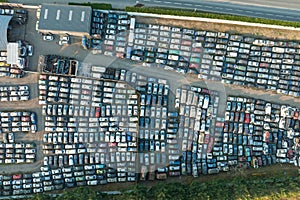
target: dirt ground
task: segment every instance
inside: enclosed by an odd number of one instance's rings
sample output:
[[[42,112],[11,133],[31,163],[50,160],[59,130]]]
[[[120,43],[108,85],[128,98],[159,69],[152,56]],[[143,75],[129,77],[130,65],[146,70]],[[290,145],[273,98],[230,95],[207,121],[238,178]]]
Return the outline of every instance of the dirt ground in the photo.
[[[13,85],[30,84],[36,84],[39,78],[39,73],[31,73],[27,74],[24,74],[26,75],[22,78],[18,79],[7,77],[1,77],[1,80],[0,85]]]
[[[295,40],[300,40],[300,31],[295,31],[279,29],[263,28],[238,25],[233,25],[218,23],[203,22],[195,21],[189,21],[174,19],[153,18],[147,17],[139,17],[135,20],[140,23],[158,24],[165,25],[169,25],[181,27],[193,28],[199,30],[206,30],[213,31],[228,32],[234,34],[238,34],[236,33],[252,36],[267,38],[272,39]]]

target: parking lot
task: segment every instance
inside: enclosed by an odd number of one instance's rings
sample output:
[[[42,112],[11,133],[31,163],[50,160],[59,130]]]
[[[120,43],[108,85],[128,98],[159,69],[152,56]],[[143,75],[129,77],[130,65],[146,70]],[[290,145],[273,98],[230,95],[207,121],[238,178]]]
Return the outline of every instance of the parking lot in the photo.
[[[270,40],[258,40],[248,37],[158,25],[135,24],[134,30],[131,26],[132,20],[126,15],[113,13],[93,18],[96,34],[104,35],[103,53],[121,58],[120,52],[130,59],[118,59],[101,55],[94,55],[88,51],[79,48],[80,44],[72,43],[77,39],[71,38],[71,45],[62,47],[54,41],[43,41],[42,36],[25,32],[25,39],[29,41],[35,36],[39,38],[34,45],[35,51],[47,56],[56,52],[63,56],[74,57],[84,64],[77,78],[59,74],[30,73],[18,81],[18,88],[7,78],[2,78],[0,86],[1,94],[0,105],[1,113],[1,159],[4,163],[19,162],[20,157],[35,157],[34,163],[2,166],[0,195],[30,194],[88,185],[100,185],[119,182],[133,182],[158,179],[163,180],[170,176],[192,175],[196,177],[208,174],[214,174],[240,167],[251,167],[256,168],[278,163],[288,163],[299,166],[299,99],[283,95],[282,90],[275,94],[271,83],[264,88],[259,86],[262,79],[274,78],[272,66],[278,65],[265,60],[270,50],[274,55],[283,55],[282,62],[297,61],[296,43],[274,43]],[[297,77],[297,66],[290,63],[280,63],[288,69],[278,69],[278,88],[281,80]],[[251,71],[256,73],[255,84],[245,88],[239,77],[245,77]],[[97,33],[101,18],[105,18],[105,28],[103,33]],[[291,76],[283,75],[283,70],[291,70]],[[23,96],[30,96],[25,101],[19,101]],[[35,26],[34,22],[29,22],[27,28]],[[118,35],[117,31],[124,31],[127,35]],[[13,143],[24,144],[13,148]],[[196,74],[185,73],[189,70],[195,72]],[[215,55],[223,49],[222,55]],[[127,47],[126,52],[118,51]],[[34,11],[29,14],[34,19]],[[175,71],[173,66],[180,66]],[[48,48],[42,48],[46,43]],[[36,125],[36,132],[32,125]],[[37,145],[29,147],[32,143]],[[235,71],[229,71],[233,67]]]
[[[142,61],[145,67],[157,67],[176,71],[179,73],[186,73],[199,74],[199,78],[207,80],[221,81],[226,84],[231,84],[262,89],[297,97],[299,96],[299,90],[296,86],[299,79],[299,65],[298,53],[299,43],[292,41],[278,41],[222,32],[214,32],[202,30],[187,29],[182,27],[176,27],[153,24],[136,23],[134,15],[126,19],[128,23],[124,28],[119,30],[120,23],[122,23],[124,13],[110,13],[105,15],[100,19],[108,23],[102,23],[106,31],[103,49],[104,54],[113,56],[130,58],[135,61]]]
[[[109,135],[105,135],[101,136],[101,131],[99,135],[96,133],[98,132],[86,134],[84,130],[81,134],[79,131],[78,135],[72,132],[72,127],[69,128],[71,132],[66,135],[64,134],[60,136],[59,132],[55,134],[50,137],[50,133],[46,133],[42,134],[41,140],[44,144],[44,152],[47,158],[48,158],[47,162],[52,162],[48,164],[53,168],[55,168],[55,165],[59,166],[72,165],[76,165],[76,162],[81,163],[87,163],[91,165],[95,164],[100,161],[100,163],[104,162],[113,169],[115,169],[119,166],[125,166],[121,163],[126,163],[127,168],[113,171],[110,171],[109,176],[107,173],[107,177],[110,176],[109,179],[104,179],[100,177],[95,179],[101,182],[98,183],[105,184],[107,180],[107,182],[124,181],[132,181],[136,180],[135,176],[133,175],[135,172],[139,173],[146,174],[146,176],[142,176],[141,180],[144,180],[148,178],[151,180],[153,176],[152,175],[155,170],[160,169],[159,173],[157,173],[156,178],[165,178],[161,175],[169,171],[167,176],[176,176],[182,174],[190,174],[192,173],[195,177],[199,174],[204,173],[202,174],[208,173],[208,170],[212,173],[218,170],[209,170],[210,169],[214,169],[215,164],[213,160],[207,163],[207,172],[205,170],[205,165],[191,165],[193,159],[196,159],[193,157],[191,157],[195,151],[195,147],[193,147],[192,143],[198,141],[202,141],[197,145],[201,144],[201,152],[199,153],[197,148],[197,153],[200,159],[205,156],[205,151],[211,151],[212,156],[216,156],[217,149],[210,146],[213,139],[207,138],[203,134],[203,140],[196,137],[193,134],[189,135],[190,129],[188,128],[192,125],[185,127],[188,119],[193,121],[194,112],[190,112],[191,116],[184,113],[180,114],[181,117],[179,121],[177,121],[179,129],[183,131],[182,137],[177,137],[180,135],[176,135],[177,139],[178,148],[172,140],[172,133],[166,133],[165,137],[161,131],[158,137],[156,136],[155,131],[152,130],[150,121],[149,129],[145,129],[146,125],[147,124],[143,125],[140,123],[144,123],[141,116],[143,112],[142,104],[147,104],[147,101],[141,100],[145,97],[141,97],[143,94],[143,90],[146,98],[148,96],[148,92],[150,93],[150,85],[152,90],[158,86],[158,89],[153,93],[160,93],[165,90],[159,91],[159,82],[157,86],[154,86],[155,82],[151,84],[147,81],[151,80],[154,81],[159,79],[153,79],[144,78],[138,74],[134,75],[126,71],[116,70],[113,75],[111,70],[108,70],[109,73],[104,73],[104,77],[115,79],[117,73],[118,74],[116,83],[112,82],[110,83],[114,83],[117,91],[122,90],[116,86],[121,84],[123,79],[125,82],[129,81],[129,85],[133,84],[132,82],[132,77],[137,77],[136,83],[144,84],[144,87],[138,88],[141,92],[140,96],[140,100],[139,117],[140,122],[139,127],[139,137],[136,144],[138,148],[135,152],[132,152],[132,155],[127,155],[131,151],[123,152],[120,148],[116,148],[122,151],[113,151],[117,146],[113,147],[114,143],[119,143],[116,141],[126,141],[128,146],[127,136],[123,139],[122,133],[119,138],[118,134]],[[88,119],[93,119],[94,114],[96,116],[96,108],[92,104],[96,105],[97,101],[93,102],[90,107],[95,109],[95,113],[93,113],[92,109],[90,113],[86,114],[86,106],[82,112],[80,112],[80,105],[85,103],[85,98],[83,94],[77,97],[70,89],[67,93],[71,98],[69,99],[69,103],[68,113],[70,110],[71,106],[74,106],[74,113],[75,111],[75,107],[78,107],[78,114],[73,113],[73,117],[75,121],[66,123],[77,123],[78,125],[76,125],[77,130],[84,128],[79,126],[80,124],[84,125],[84,118]],[[190,105],[190,109],[194,110],[193,105],[193,100],[196,101],[191,96],[199,93],[203,88],[192,87],[180,86],[186,94],[186,100],[183,99],[181,92],[180,92],[174,88],[174,90],[170,88],[170,94],[174,94],[174,102],[171,107],[176,106],[178,97],[180,97],[180,102],[181,100],[185,103],[180,104],[182,109],[186,109]],[[82,90],[89,90],[89,88],[97,87],[98,81],[95,82],[88,79],[73,79],[73,81],[71,80],[71,84],[64,86],[66,89],[74,87],[73,90],[79,87],[80,85],[81,93],[86,93]],[[169,78],[168,82],[174,79],[178,81],[177,84],[180,85],[189,82],[192,80],[198,81],[196,78],[186,77],[174,72],[173,74],[168,71]],[[81,169],[81,171],[73,171],[76,172],[75,181],[78,185],[82,184],[82,178],[79,178],[82,170],[84,170],[86,180],[91,181],[95,180],[92,174],[97,174],[97,171],[93,172],[93,169],[87,170]],[[135,73],[140,70],[145,74],[153,73],[157,69],[153,68],[147,68],[146,72],[143,67],[143,66],[135,66],[131,71]],[[68,144],[73,141],[77,144],[83,143],[83,147],[79,147],[76,152],[83,152],[78,154],[78,156],[76,159],[76,154],[66,154],[72,152],[73,147]],[[162,157],[167,156],[166,158],[170,164],[169,169],[164,167],[168,165],[161,160],[157,161],[157,155],[161,155],[160,159],[165,159]],[[176,126],[176,117],[173,125],[168,125],[171,123],[168,123],[167,130],[172,131]],[[183,156],[182,152],[185,155],[179,163],[176,161],[177,159],[172,160],[173,157],[179,157]],[[69,188],[74,186],[73,181],[67,178],[66,181],[70,181],[70,183],[66,182]],[[103,153],[108,151],[112,151],[107,158],[101,156]],[[94,148],[92,144],[95,142],[97,142],[97,149],[95,153],[92,153]],[[63,109],[60,111],[56,110],[57,113],[62,112],[62,119],[65,105],[63,108],[56,107],[56,109]],[[107,112],[100,113],[99,121],[104,116],[106,117]],[[47,149],[53,145],[59,145],[60,148],[51,147],[56,150]],[[211,112],[211,115],[216,115],[217,111],[212,111],[207,111],[207,113]],[[129,175],[124,180],[124,169]],[[66,92],[62,89],[57,96],[62,97],[60,94]],[[111,109],[112,109],[110,114],[113,114],[113,110],[115,106],[112,103]],[[53,109],[52,112],[46,119],[53,117]],[[202,91],[207,93],[206,95],[210,94],[207,89]],[[61,187],[58,183],[53,189]],[[237,94],[237,90],[232,90],[233,94]],[[93,84],[90,86],[83,86],[90,83]],[[52,156],[54,151],[57,155],[58,156]],[[162,72],[158,76],[165,76]],[[146,85],[142,82],[143,78],[146,82]],[[87,123],[93,126],[93,122],[89,122]],[[58,154],[63,153],[61,159]],[[208,134],[212,138],[217,138],[212,135]],[[81,158],[80,154],[87,155]],[[212,101],[212,109],[213,107],[215,101]],[[101,108],[101,110],[106,110],[107,108],[106,106],[105,108]],[[165,149],[163,141],[166,143],[166,149]],[[118,106],[115,107],[116,111],[118,112]],[[134,84],[134,88],[140,86]],[[103,92],[103,98],[105,98],[105,92]],[[160,168],[150,167],[154,165]],[[225,98],[222,103],[226,104]],[[61,147],[72,148],[70,149],[65,149]],[[49,86],[48,89],[50,89],[50,82],[48,81]],[[191,85],[197,85],[200,83],[195,83]],[[150,131],[150,133],[146,134],[147,130]],[[205,121],[205,125],[210,122]],[[86,184],[93,184],[93,182],[90,182]],[[224,92],[221,88],[220,93]],[[90,98],[97,97],[92,95]],[[186,131],[188,135],[184,136]],[[266,94],[264,98],[268,98]],[[52,104],[48,102],[48,106]],[[205,109],[207,105],[203,105]],[[42,160],[41,164],[45,164]],[[147,172],[150,172],[148,176],[147,176]],[[54,78],[55,80],[51,80],[55,82],[56,79],[56,78]],[[44,83],[40,82],[41,86]],[[53,127],[58,127],[57,124]],[[99,171],[99,176],[102,172]],[[116,100],[119,98],[112,98]],[[58,124],[62,122],[57,121]],[[222,137],[224,135],[217,135]],[[49,94],[50,90],[46,93]],[[181,77],[182,81],[179,81]],[[68,82],[68,80],[64,80],[64,81]],[[206,97],[204,92],[204,98]],[[223,100],[219,100],[219,103]],[[150,111],[152,110],[150,105]],[[203,119],[209,119],[208,117]],[[202,137],[200,133],[199,137]],[[145,139],[149,137],[149,140]],[[175,149],[171,148],[175,146]],[[136,161],[140,161],[137,164]],[[224,171],[226,168],[224,165]],[[58,80],[62,80],[64,79],[57,79]],[[106,88],[102,91],[107,90]],[[107,143],[110,144],[112,145],[107,145]],[[70,159],[70,155],[71,155],[71,162]],[[114,66],[117,62],[113,64]],[[55,99],[58,101],[60,99]],[[152,101],[150,102],[152,106]],[[169,117],[168,121],[171,119]],[[45,120],[45,125],[47,122]],[[162,153],[165,151],[167,153]],[[152,131],[153,135],[151,136]],[[204,169],[204,172],[201,171]],[[95,85],[92,83],[96,83]],[[227,88],[226,86],[225,92]],[[90,129],[94,127],[90,127]],[[114,94],[117,95],[118,93]],[[197,113],[196,118],[197,120]],[[69,145],[70,147],[66,146]],[[158,112],[158,110],[155,111]],[[190,137],[193,136],[193,138]]]

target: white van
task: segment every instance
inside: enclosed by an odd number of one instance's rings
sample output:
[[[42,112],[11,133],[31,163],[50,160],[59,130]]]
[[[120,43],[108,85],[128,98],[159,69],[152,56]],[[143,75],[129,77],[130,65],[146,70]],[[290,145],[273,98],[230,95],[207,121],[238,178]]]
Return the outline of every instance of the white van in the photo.
[[[94,72],[98,72],[103,73],[107,70],[106,69],[105,67],[96,66],[92,66],[92,71]]]

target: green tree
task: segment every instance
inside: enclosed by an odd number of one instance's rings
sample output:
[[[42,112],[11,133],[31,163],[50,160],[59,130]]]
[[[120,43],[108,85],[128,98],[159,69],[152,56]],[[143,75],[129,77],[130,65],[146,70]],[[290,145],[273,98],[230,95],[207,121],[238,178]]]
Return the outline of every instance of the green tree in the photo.
[[[96,191],[91,189],[91,188],[84,187],[81,187],[66,191],[56,199],[60,200],[93,200],[97,199],[97,193]]]
[[[33,200],[53,200],[54,198],[49,195],[45,194],[38,193],[38,194],[33,195],[32,199],[31,197],[30,199]]]

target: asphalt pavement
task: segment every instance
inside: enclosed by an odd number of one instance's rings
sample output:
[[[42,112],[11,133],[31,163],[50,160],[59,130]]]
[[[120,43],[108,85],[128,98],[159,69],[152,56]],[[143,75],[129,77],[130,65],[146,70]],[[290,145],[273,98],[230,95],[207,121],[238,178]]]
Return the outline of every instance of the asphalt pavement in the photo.
[[[272,1],[268,0],[263,1],[253,0],[244,1],[242,0],[200,0],[165,0],[167,1],[161,0],[127,0],[123,1],[119,0],[102,0],[101,3],[111,3],[114,8],[124,8],[127,6],[132,6],[137,3],[141,3],[147,6],[171,7],[174,8],[182,8],[212,12],[244,16],[248,16],[260,18],[264,18],[281,20],[296,21],[300,21],[300,6],[296,0],[288,0],[284,1],[276,0]],[[23,0],[8,0],[8,2],[13,3],[35,4],[35,5],[43,3],[53,3],[66,4],[65,0]],[[72,0],[72,2],[81,2],[83,1],[77,0]],[[100,2],[95,0],[89,2],[95,3]]]

